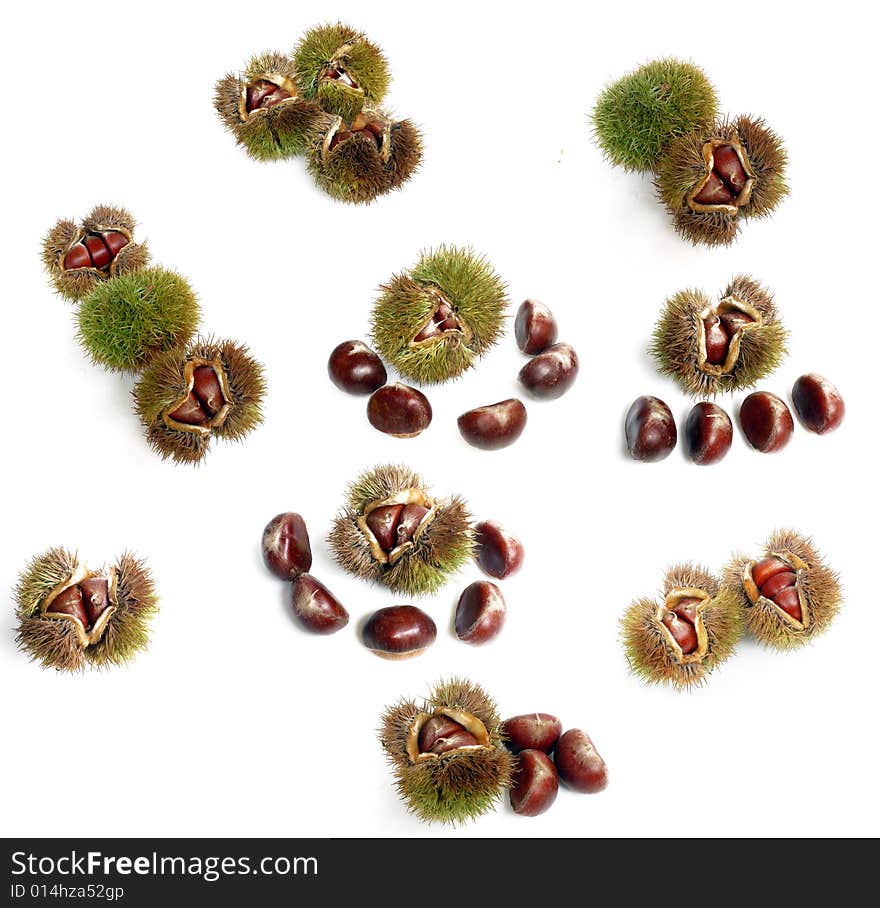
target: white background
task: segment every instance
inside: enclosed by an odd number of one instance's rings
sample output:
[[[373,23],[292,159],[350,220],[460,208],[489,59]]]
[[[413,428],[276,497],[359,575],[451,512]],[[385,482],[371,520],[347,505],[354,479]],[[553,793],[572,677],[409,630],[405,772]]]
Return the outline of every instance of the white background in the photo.
[[[447,1],[440,5],[348,2],[329,4],[156,3],[95,9],[62,2],[21,5],[2,37],[3,111],[3,519],[1,588],[9,591],[0,640],[3,835],[432,836],[453,833],[412,819],[396,799],[375,731],[385,704],[423,694],[438,677],[464,673],[488,687],[505,715],[545,710],[590,733],[610,767],[610,787],[598,797],[562,791],[553,809],[535,820],[515,816],[507,806],[453,834],[464,836],[829,835],[877,834],[877,431],[874,45],[857,3],[838,2],[817,19],[804,4],[740,6],[733,13],[682,3],[512,5]],[[205,329],[246,341],[268,370],[266,424],[242,445],[219,445],[199,470],[163,462],[148,450],[129,404],[132,381],[88,364],[74,341],[74,307],[53,294],[39,264],[39,240],[58,217],[81,217],[97,202],[124,204],[135,213],[156,262],[185,272],[200,295]],[[488,256],[509,284],[512,308],[529,295],[546,301],[582,360],[579,381],[560,401],[529,403],[529,425],[518,444],[498,453],[476,451],[460,440],[454,419],[464,410],[515,395],[522,362],[511,334],[463,381],[429,390],[434,422],[419,439],[402,441],[379,435],[365,420],[365,400],[338,393],[325,376],[326,356],[342,339],[365,337],[376,286],[440,242],[471,244]],[[657,394],[683,420],[690,403],[644,353],[663,298],[688,285],[716,293],[740,270],[770,285],[791,335],[791,356],[762,386],[785,397],[798,374],[818,370],[838,385],[849,408],[841,430],[822,438],[797,427],[788,449],[773,456],[751,452],[737,430],[732,452],[718,467],[693,467],[679,448],[660,465],[630,463],[622,449],[622,416],[636,395]],[[306,27],[336,16],[348,19],[383,45],[394,72],[389,105],[424,126],[424,168],[403,191],[362,209],[337,204],[314,189],[301,161],[258,165],[235,146],[211,108],[214,80],[263,48],[289,49]],[[346,485],[363,467],[400,460],[428,475],[438,493],[462,492],[478,518],[497,518],[523,538],[528,554],[520,575],[502,584],[509,610],[504,634],[483,649],[460,644],[448,630],[457,593],[480,574],[472,566],[426,603],[441,632],[426,655],[400,664],[377,659],[358,641],[357,626],[371,610],[402,600],[338,571],[323,541]],[[787,139],[792,194],[771,220],[748,225],[732,249],[692,248],[675,235],[646,178],[610,168],[590,141],[587,114],[603,84],[650,57],[687,56],[709,71],[725,111],[759,113]],[[666,565],[689,558],[719,569],[733,548],[756,549],[777,525],[809,532],[844,579],[847,604],[827,635],[787,656],[747,643],[703,688],[687,695],[644,686],[629,676],[618,642],[618,618],[632,598],[656,592]],[[128,548],[148,557],[162,596],[150,648],[125,668],[70,677],[36,667],[15,649],[11,587],[28,558],[52,545],[68,545],[97,563]],[[262,567],[259,544],[264,523],[284,509],[303,513],[311,532],[317,574],[350,609],[351,625],[330,638],[309,636],[293,622],[282,585]],[[720,400],[732,415],[743,395]]]

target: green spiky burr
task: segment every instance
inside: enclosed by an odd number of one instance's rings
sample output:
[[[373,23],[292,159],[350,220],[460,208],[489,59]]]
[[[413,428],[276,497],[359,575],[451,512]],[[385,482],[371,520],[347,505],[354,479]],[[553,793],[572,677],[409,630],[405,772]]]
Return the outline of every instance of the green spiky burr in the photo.
[[[44,267],[59,294],[72,301],[81,300],[99,283],[144,268],[150,258],[145,244],[134,242],[135,219],[123,208],[99,204],[79,223],[66,219],[59,220],[44,238],[42,245],[42,259]]]
[[[471,517],[461,497],[435,498],[420,475],[401,465],[383,465],[362,474],[350,485],[344,507],[336,519],[328,540],[333,555],[343,569],[363,579],[383,584],[393,591],[415,596],[429,595],[440,589],[452,575],[473,558],[475,545]]]
[[[156,357],[144,371],[133,390],[135,407],[151,447],[163,457],[182,463],[199,463],[205,458],[213,438],[239,441],[262,422],[261,404],[266,392],[262,366],[252,357],[246,347],[230,340],[219,341],[199,339],[188,348],[175,348]]]
[[[747,275],[737,275],[725,288],[718,303],[714,303],[701,290],[689,289],[679,292],[666,301],[654,330],[650,350],[660,372],[673,378],[686,393],[695,397],[711,396],[748,388],[777,369],[786,354],[787,332],[780,320],[771,291]]]
[[[78,339],[93,361],[112,371],[141,370],[155,355],[188,342],[195,332],[199,318],[199,306],[195,295],[188,282],[180,274],[161,268],[151,268],[116,277],[97,284],[83,300],[78,313]]]
[[[342,117],[326,114],[319,117],[309,139],[308,168],[319,187],[332,197],[350,204],[364,204],[403,186],[419,166],[422,154],[421,133],[410,120],[393,120],[378,109],[365,107],[352,121],[345,121]]]
[[[702,70],[692,63],[671,58],[665,58],[648,62],[607,86],[597,100],[592,115],[593,135],[609,162],[629,170],[650,171],[665,147],[674,137],[710,125],[717,115],[717,100],[715,90]]]
[[[92,570],[74,553],[62,548],[54,548],[33,559],[19,577],[15,592],[18,626],[16,640],[19,648],[44,666],[64,671],[80,671],[89,665],[100,667],[127,662],[148,643],[148,625],[157,608],[157,598],[152,578],[146,564],[129,553],[124,553],[113,566]]]
[[[689,564],[675,565],[667,571],[660,600],[641,598],[632,603],[621,619],[622,642],[632,673],[649,683],[667,683],[679,690],[702,684],[712,670],[732,655],[743,631],[742,611],[736,594],[705,568]]]
[[[444,245],[435,250],[424,252],[415,266],[407,272],[393,276],[374,305],[372,316],[372,340],[379,354],[403,376],[419,383],[440,383],[456,377],[475,365],[478,360],[502,336],[508,300],[506,286],[486,259],[471,249]]]
[[[764,646],[779,650],[790,650],[804,645],[826,630],[841,609],[842,593],[839,577],[828,565],[810,538],[792,530],[785,529],[773,532],[757,559],[737,554],[724,570],[724,585],[736,597],[743,614],[747,631]]]
[[[659,157],[654,179],[658,196],[671,215],[676,230],[692,243],[713,246],[730,244],[736,237],[743,219],[767,217],[775,210],[789,192],[786,180],[787,155],[781,139],[759,118],[740,116],[733,120],[721,120],[711,126],[697,129],[674,138]]]
[[[379,105],[385,97],[390,81],[389,65],[381,49],[358,30],[341,22],[314,27],[303,36],[294,51],[293,57],[299,91],[303,98],[317,100],[323,110],[350,122],[361,110],[364,105]]]
[[[214,105],[225,126],[251,157],[261,161],[285,158],[302,154],[306,150],[308,133],[314,126],[320,111],[316,101],[302,97],[299,93],[293,61],[285,55],[274,52],[265,52],[251,58],[241,73],[229,73],[216,83]]]
[[[409,810],[423,821],[455,825],[474,820],[496,808],[511,782],[514,758],[503,746],[500,719],[496,705],[482,688],[466,679],[454,678],[436,684],[421,704],[406,699],[386,710],[381,720],[380,739],[395,777],[397,791]]]

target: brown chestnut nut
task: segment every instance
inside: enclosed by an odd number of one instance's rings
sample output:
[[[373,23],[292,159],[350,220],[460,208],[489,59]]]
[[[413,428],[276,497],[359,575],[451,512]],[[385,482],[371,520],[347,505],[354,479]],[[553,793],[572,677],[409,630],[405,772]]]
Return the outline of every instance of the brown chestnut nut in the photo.
[[[398,605],[379,609],[370,616],[364,626],[362,634],[364,644],[379,656],[391,659],[407,658],[421,653],[435,641],[437,629],[432,618],[420,609],[411,605]]]
[[[430,425],[432,418],[432,408],[427,398],[418,390],[400,383],[393,383],[383,386],[374,392],[368,402],[367,415],[372,426],[383,433],[402,438],[416,437]]]
[[[845,413],[845,405],[836,387],[823,377],[813,372],[799,377],[793,386],[792,395],[794,406],[800,421],[808,430],[818,434],[824,434],[837,428],[842,421]]]
[[[339,344],[332,352],[328,361],[328,373],[335,386],[348,393],[361,395],[370,394],[385,384],[387,377],[386,369],[378,355],[360,340],[350,340]]]
[[[788,443],[794,427],[792,415],[786,404],[777,396],[769,392],[753,392],[742,402],[739,413],[740,425],[748,443],[757,450],[764,453],[772,453],[780,450]]]
[[[544,399],[554,399],[563,395],[574,383],[579,367],[577,354],[570,345],[563,343],[556,343],[537,355],[519,371],[519,381],[536,397]]]
[[[291,599],[295,615],[303,626],[309,630],[321,634],[331,634],[341,629],[347,625],[349,618],[347,611],[324,585],[310,574],[304,573],[296,577],[292,584]]]
[[[537,300],[528,299],[519,306],[515,320],[514,331],[517,345],[522,352],[529,355],[539,354],[556,342],[558,332],[556,320],[548,307]]]
[[[526,425],[527,415],[525,406],[517,399],[509,399],[494,404],[481,407],[468,411],[458,418],[458,426],[463,439],[473,446],[485,450],[495,450],[511,445],[520,437]]]
[[[646,462],[656,462],[664,459],[671,453],[677,441],[677,430],[671,410],[662,400],[652,396],[641,396],[635,400],[630,407],[625,420],[625,433],[627,446],[630,456],[636,460]]]
[[[564,733],[558,740],[555,750],[555,762],[559,778],[569,787],[579,792],[594,793],[601,791],[607,786],[607,765],[598,753],[589,737],[580,729],[572,729]]]
[[[497,523],[492,521],[483,521],[475,525],[476,559],[481,569],[487,574],[497,579],[504,579],[517,571],[521,566],[524,556],[524,549],[521,542]]]
[[[509,794],[511,806],[517,814],[533,817],[543,813],[555,802],[558,792],[558,780],[557,771],[547,754],[540,750],[526,749],[519,754]]]
[[[693,462],[700,465],[707,465],[716,463],[722,459],[731,448],[733,433],[732,423],[727,413],[717,404],[706,402],[700,402],[694,406],[687,416],[685,428],[685,439],[688,455]]]
[[[455,614],[455,630],[458,638],[465,642],[475,644],[483,644],[494,638],[502,629],[506,615],[506,605],[500,590],[496,585],[486,581],[478,581],[469,585],[462,593],[458,601]]]
[[[505,738],[508,749],[515,753],[528,749],[539,750],[548,753],[553,749],[562,731],[561,721],[553,715],[541,713],[532,713],[515,716],[505,721],[502,725],[502,732]]]
[[[312,563],[312,556],[309,538],[305,522],[298,513],[287,512],[278,515],[271,520],[264,529],[262,537],[262,553],[265,564],[275,575],[284,580],[294,579],[300,574],[308,571]]]

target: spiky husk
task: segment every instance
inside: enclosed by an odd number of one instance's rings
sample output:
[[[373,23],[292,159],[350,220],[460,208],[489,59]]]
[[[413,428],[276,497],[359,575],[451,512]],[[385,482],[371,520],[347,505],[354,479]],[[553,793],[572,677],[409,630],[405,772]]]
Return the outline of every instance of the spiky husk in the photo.
[[[160,268],[152,268],[124,275],[97,284],[82,302],[78,315],[78,340],[93,361],[111,371],[140,371],[158,354],[189,342],[197,326],[200,313],[196,296],[186,279],[175,272]]]
[[[344,23],[338,22],[314,27],[303,36],[294,51],[293,57],[299,89],[303,97],[318,100],[323,109],[348,121],[354,118],[365,103],[377,105],[382,102],[390,82],[390,72],[387,60],[380,48],[359,31]],[[340,84],[319,80],[324,64],[333,60],[339,50],[348,43],[352,45],[344,58],[349,73],[362,90],[358,92]]]
[[[777,610],[766,600],[762,598],[752,605],[742,585],[742,572],[753,559],[741,554],[735,555],[724,570],[723,582],[737,597],[744,616],[746,629],[761,645],[780,650],[789,650],[799,647],[825,631],[839,611],[842,603],[842,591],[838,575],[828,566],[810,538],[788,529],[776,531],[772,534],[758,560],[776,553],[791,553],[809,566],[798,577],[800,588],[808,604],[812,620],[810,627],[801,629],[793,627],[780,617]]]
[[[242,91],[249,82],[267,74],[277,74],[296,82],[293,60],[285,55],[275,52],[265,52],[250,59],[241,74],[230,73],[216,83],[214,105],[225,126],[251,157],[262,161],[279,159],[301,155],[307,147],[307,136],[321,112],[316,102],[302,97],[294,97],[250,116],[242,121],[239,105]]]
[[[97,205],[83,220],[80,226],[70,219],[60,219],[43,239],[41,256],[44,267],[59,294],[71,301],[78,301],[87,295],[96,284],[114,277],[143,269],[149,260],[149,253],[145,243],[128,243],[115,258],[111,272],[107,274],[92,268],[67,271],[59,267],[59,260],[63,257],[71,243],[81,235],[83,231],[121,228],[132,234],[137,223],[126,209],[113,206]]]
[[[15,591],[16,606],[19,623],[16,639],[19,648],[43,666],[65,671],[82,671],[87,664],[98,666],[124,663],[148,644],[148,622],[157,610],[157,599],[152,579],[144,562],[127,553],[123,554],[116,565],[117,575],[116,611],[110,619],[100,640],[92,646],[83,647],[69,621],[44,617],[40,611],[41,603],[51,591],[70,578],[79,563],[76,553],[62,548],[53,548],[32,560],[20,576]]]
[[[695,588],[703,590],[712,597],[702,613],[708,639],[708,650],[701,662],[681,664],[655,618],[659,601],[645,598],[635,600],[621,618],[621,634],[626,656],[632,672],[648,683],[669,683],[678,690],[701,685],[712,670],[732,655],[743,630],[743,617],[737,596],[706,569],[692,564],[681,564],[669,569],[664,579],[662,598],[675,589]]]
[[[437,501],[438,511],[413,548],[389,568],[376,561],[371,552],[368,541],[356,523],[364,508],[373,501],[383,500],[398,491],[409,488],[427,488],[420,475],[401,465],[382,465],[359,476],[350,486],[347,493],[347,503],[335,520],[328,541],[336,561],[348,572],[364,579],[382,584],[395,591],[415,596],[428,595],[441,588],[449,578],[473,557],[475,545],[470,514],[464,501],[458,496]]]
[[[407,120],[393,122],[390,129],[391,152],[388,161],[383,161],[374,141],[369,137],[357,134],[341,143],[324,155],[323,148],[326,134],[338,122],[334,116],[324,116],[318,120],[318,127],[310,132],[308,159],[308,168],[319,187],[335,199],[352,204],[364,204],[403,186],[416,170],[421,160],[422,144],[420,132],[412,122]]]
[[[721,299],[734,296],[758,310],[762,316],[762,326],[743,333],[738,360],[730,373],[718,375],[709,374],[699,368],[699,313],[712,304],[708,296],[695,288],[680,291],[666,301],[653,333],[649,350],[660,372],[673,378],[686,393],[695,397],[711,396],[751,387],[777,369],[787,353],[787,332],[779,319],[772,292],[748,275],[736,275],[721,294]]]
[[[497,343],[502,334],[508,301],[506,286],[487,260],[472,249],[443,245],[437,249],[424,252],[411,272],[393,276],[389,282],[381,287],[382,293],[374,305],[371,320],[372,339],[380,355],[403,376],[419,383],[440,383],[456,377],[472,367],[487,350]],[[431,316],[436,299],[425,290],[426,286],[436,287],[446,296],[472,331],[472,339],[467,343],[458,335],[433,343],[412,347],[410,343]]]
[[[787,156],[780,138],[768,128],[762,119],[741,116],[732,121],[723,120],[714,124],[711,129],[694,130],[673,140],[658,160],[655,181],[658,196],[672,216],[675,229],[694,244],[727,245],[733,241],[738,232],[741,219],[768,216],[788,193],[785,175]],[[705,143],[712,140],[728,141],[739,139],[748,157],[755,180],[749,203],[733,213],[721,212],[694,212],[687,205],[686,196],[707,171],[702,151]]]
[[[397,791],[409,810],[424,821],[456,824],[476,819],[495,808],[511,781],[514,758],[503,746],[498,711],[493,701],[481,687],[465,679],[453,678],[437,684],[421,706],[412,701],[404,700],[387,710],[381,719],[380,740],[395,774]],[[406,751],[407,735],[414,720],[422,712],[430,713],[444,707],[461,709],[479,718],[488,730],[492,749],[468,753],[451,754],[438,760],[415,764],[411,763]]]
[[[224,423],[213,430],[213,434],[224,439],[240,441],[262,422],[261,406],[266,390],[263,368],[250,354],[247,347],[230,340],[217,341],[199,338],[190,348],[175,348],[156,357],[142,374],[132,391],[136,411],[144,427],[148,442],[164,459],[171,458],[177,462],[194,464],[201,462],[209,450],[211,436],[182,431],[169,427],[162,418],[163,412],[183,396],[187,388],[184,375],[184,366],[189,359],[196,358],[208,360],[220,359],[226,374],[232,406]]]
[[[629,170],[648,171],[652,169],[665,146],[676,136],[711,125],[717,114],[717,98],[713,87],[702,70],[693,64],[671,58],[665,58],[647,63],[607,86],[597,100],[592,115],[593,135],[608,160]]]

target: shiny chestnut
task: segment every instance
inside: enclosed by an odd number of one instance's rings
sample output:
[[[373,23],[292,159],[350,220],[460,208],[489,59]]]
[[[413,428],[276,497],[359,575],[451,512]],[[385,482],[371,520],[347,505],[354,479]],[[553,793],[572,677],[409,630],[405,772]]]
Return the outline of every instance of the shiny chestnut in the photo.
[[[358,395],[370,394],[385,384],[387,377],[386,369],[378,355],[360,340],[350,340],[339,344],[332,352],[328,361],[328,374],[335,385],[345,392]]]
[[[493,521],[483,521],[475,525],[476,559],[481,569],[487,574],[497,579],[504,579],[517,571],[521,566],[524,556],[524,549],[522,543],[499,524]]]
[[[366,621],[362,634],[364,644],[376,654],[385,658],[393,659],[406,658],[420,654],[435,641],[437,632],[436,625],[432,618],[419,608],[411,605],[399,605],[382,608],[376,611]]]
[[[367,413],[370,424],[380,432],[400,438],[416,437],[430,425],[432,418],[432,408],[426,396],[416,389],[399,383],[392,383],[381,387],[372,394],[368,402]]]
[[[494,450],[506,447],[514,443],[521,435],[526,425],[527,415],[525,406],[517,399],[509,399],[494,404],[481,407],[468,411],[458,418],[458,427],[463,438],[472,446],[485,450]]]
[[[631,457],[636,460],[646,462],[656,462],[664,459],[671,453],[677,441],[677,431],[673,415],[668,406],[661,399],[651,396],[643,396],[636,399],[630,407],[625,420],[625,434],[627,447]]]
[[[557,770],[547,754],[540,750],[526,749],[519,754],[509,794],[511,806],[517,814],[533,817],[540,815],[550,808],[556,799],[559,788]]]
[[[349,618],[347,611],[326,587],[310,574],[302,573],[292,582],[291,599],[294,612],[298,620],[307,629],[318,634],[330,634],[340,630],[347,625]]]
[[[810,431],[819,434],[824,434],[837,428],[842,421],[845,413],[844,402],[836,387],[823,377],[811,372],[798,378],[792,389],[792,400],[800,422]]]
[[[742,402],[739,413],[740,425],[748,443],[757,450],[763,453],[771,453],[779,451],[788,443],[794,428],[792,415],[786,404],[777,396],[769,392],[762,391],[751,394]]]
[[[580,792],[595,793],[606,788],[608,777],[606,764],[595,748],[589,736],[579,729],[572,729],[564,733],[559,739],[555,748],[555,765],[560,778],[568,787]]]
[[[732,443],[733,431],[732,423],[727,413],[717,404],[706,402],[700,402],[694,406],[688,415],[685,427],[685,441],[688,455],[693,462],[699,465],[709,465],[719,462],[729,451]]]
[[[458,601],[455,614],[455,629],[457,637],[466,643],[483,644],[496,637],[503,627],[506,615],[506,604],[499,588],[489,581],[478,581],[469,585],[462,593]]]
[[[558,333],[556,320],[549,308],[537,300],[528,299],[520,305],[515,318],[514,331],[517,345],[522,352],[529,355],[535,355],[540,353],[556,342]]]
[[[262,552],[264,563],[275,575],[284,580],[290,580],[309,570],[312,563],[312,555],[308,533],[305,522],[299,514],[292,512],[285,512],[274,517],[265,527],[262,537]]]
[[[526,364],[519,372],[519,380],[535,397],[545,399],[554,399],[561,396],[569,390],[575,381],[579,368],[578,358],[575,351],[569,344],[557,343],[549,347]]]
[[[502,725],[502,732],[505,738],[508,749],[515,753],[528,749],[539,750],[549,754],[556,744],[562,732],[562,726],[560,720],[551,714],[539,713],[532,713],[515,716],[505,721]]]

